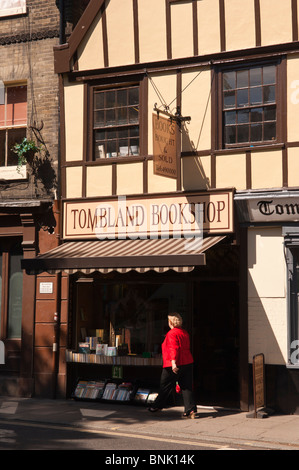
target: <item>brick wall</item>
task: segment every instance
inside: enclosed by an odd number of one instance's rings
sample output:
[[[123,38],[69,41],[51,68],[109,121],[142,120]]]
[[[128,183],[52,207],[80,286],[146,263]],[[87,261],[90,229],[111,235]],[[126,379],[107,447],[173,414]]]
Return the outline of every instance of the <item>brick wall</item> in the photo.
[[[0,79],[8,83],[21,80],[27,81],[28,93],[28,125],[40,130],[28,129],[28,136],[42,141],[44,145],[40,157],[36,162],[34,172],[29,167],[29,176],[27,181],[0,182],[0,199],[53,198],[57,189],[59,138],[59,120],[58,77],[54,72],[53,47],[59,44],[60,21],[59,0],[27,0],[27,14],[5,18],[0,18]],[[88,2],[84,0],[66,0],[64,16],[67,30],[71,31],[81,15]]]

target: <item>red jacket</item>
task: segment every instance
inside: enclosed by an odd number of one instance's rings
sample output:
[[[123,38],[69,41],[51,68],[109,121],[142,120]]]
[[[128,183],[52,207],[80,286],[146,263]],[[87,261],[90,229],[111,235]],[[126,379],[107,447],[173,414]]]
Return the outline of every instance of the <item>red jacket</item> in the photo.
[[[162,343],[162,347],[163,367],[172,367],[171,361],[175,360],[177,366],[193,363],[193,359],[192,355],[190,351],[190,341],[188,332],[181,328],[175,327],[170,329],[166,335],[164,342]]]

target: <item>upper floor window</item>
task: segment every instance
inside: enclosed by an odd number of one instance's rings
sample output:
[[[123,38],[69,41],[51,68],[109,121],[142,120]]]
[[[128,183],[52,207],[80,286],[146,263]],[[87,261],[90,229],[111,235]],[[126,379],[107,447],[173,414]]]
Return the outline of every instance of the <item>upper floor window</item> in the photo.
[[[139,155],[139,86],[124,87],[111,89],[94,89],[93,102],[93,159],[117,157],[122,157],[130,155]]]
[[[6,166],[17,165],[18,161],[18,156],[11,150],[15,143],[20,142],[26,137],[27,119],[27,86],[23,85],[23,86],[5,86],[2,99],[0,103],[0,166]]]
[[[277,93],[278,89],[277,84],[277,65],[265,65],[236,69],[224,70],[222,74],[222,138],[223,148],[228,148],[244,146],[250,146],[267,143],[273,143],[277,142],[277,102],[278,98]]]
[[[0,0],[0,17],[23,14],[26,13],[26,0]]]

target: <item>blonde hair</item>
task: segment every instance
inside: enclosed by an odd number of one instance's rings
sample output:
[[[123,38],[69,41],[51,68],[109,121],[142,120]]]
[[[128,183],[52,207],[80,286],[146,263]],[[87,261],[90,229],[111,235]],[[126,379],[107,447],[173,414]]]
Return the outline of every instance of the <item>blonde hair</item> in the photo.
[[[181,327],[183,322],[181,315],[178,313],[173,313],[168,315],[168,318],[170,322],[173,327]]]

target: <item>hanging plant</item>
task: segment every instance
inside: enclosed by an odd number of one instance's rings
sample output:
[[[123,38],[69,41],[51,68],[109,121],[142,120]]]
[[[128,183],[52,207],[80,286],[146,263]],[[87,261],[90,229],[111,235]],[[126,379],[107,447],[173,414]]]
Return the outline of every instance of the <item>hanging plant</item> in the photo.
[[[30,140],[25,137],[22,141],[21,143],[17,143],[13,146],[12,151],[17,154],[18,158],[18,162],[17,166],[18,170],[20,169],[22,165],[29,164],[31,164],[36,153],[40,151],[40,149],[33,140]]]

